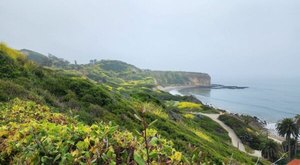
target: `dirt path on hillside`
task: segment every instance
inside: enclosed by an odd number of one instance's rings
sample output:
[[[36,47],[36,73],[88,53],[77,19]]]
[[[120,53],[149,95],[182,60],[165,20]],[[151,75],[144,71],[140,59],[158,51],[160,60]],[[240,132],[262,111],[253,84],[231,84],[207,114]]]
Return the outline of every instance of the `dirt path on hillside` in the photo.
[[[254,150],[254,153],[250,153],[246,152],[245,148],[242,142],[241,141],[232,129],[228,126],[218,119],[218,116],[219,118],[220,114],[210,114],[198,113],[200,114],[208,117],[212,119],[212,120],[216,122],[223,128],[227,131],[229,136],[231,139],[232,145],[237,148],[241,151],[246,153],[252,156],[259,157],[261,157],[261,151],[257,150]]]

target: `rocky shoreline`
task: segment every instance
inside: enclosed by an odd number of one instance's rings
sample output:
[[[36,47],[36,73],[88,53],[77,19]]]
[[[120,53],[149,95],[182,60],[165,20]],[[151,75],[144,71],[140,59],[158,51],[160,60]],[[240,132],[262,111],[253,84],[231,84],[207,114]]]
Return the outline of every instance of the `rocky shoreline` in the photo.
[[[245,89],[250,87],[238,86],[229,86],[217,84],[213,84],[208,88],[215,89]]]
[[[198,88],[217,89],[245,89],[250,87],[231,86],[227,86],[218,84],[213,84],[210,86],[192,86],[194,85],[188,86],[168,86],[166,87],[158,86],[157,89],[177,95],[184,95],[180,93],[180,90],[192,88]],[[282,143],[285,139],[277,134],[275,128],[269,126],[273,124],[274,126],[274,123],[267,123],[266,121],[259,118],[255,116],[251,116],[252,118],[256,120],[255,124],[257,124],[257,126],[261,128],[260,130],[264,132],[268,137],[268,138],[273,140],[279,143]],[[229,111],[214,107],[211,105],[207,105],[205,106],[210,106],[218,110],[222,113],[227,113],[232,115],[239,116],[243,115],[244,114],[232,113]]]
[[[172,91],[170,90],[175,90],[179,91],[183,89],[196,88],[213,89],[245,89],[250,87],[240,86],[230,86],[218,84],[212,84],[209,86],[203,86],[195,85],[179,86],[168,86],[162,87],[164,86],[158,86],[157,89],[167,92]]]

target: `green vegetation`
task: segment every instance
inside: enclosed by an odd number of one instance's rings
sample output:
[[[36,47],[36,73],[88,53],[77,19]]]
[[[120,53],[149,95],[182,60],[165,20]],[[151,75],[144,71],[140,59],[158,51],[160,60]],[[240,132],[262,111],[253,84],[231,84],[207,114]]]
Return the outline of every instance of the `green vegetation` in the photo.
[[[50,66],[52,65],[52,61],[48,57],[44,55],[30,50],[25,49],[21,49],[23,50],[19,50],[26,55],[27,55],[27,58],[30,59],[31,59],[38,64],[42,65],[43,66]]]
[[[262,148],[262,156],[271,161],[272,162],[276,161],[280,156],[281,152],[281,149],[279,145],[274,141],[270,139],[268,139],[265,143]]]
[[[288,150],[287,150],[289,154],[288,160],[291,160],[294,155],[294,152],[292,152],[292,140],[291,136],[296,137],[298,137],[299,132],[299,128],[295,122],[292,120],[294,119],[286,118],[281,121],[282,122],[277,123],[276,128],[278,132],[278,134],[284,137],[286,137],[286,141],[288,148]]]
[[[248,145],[251,148],[257,150],[261,150],[264,142],[267,140],[267,136],[266,136],[263,134],[259,134],[260,130],[256,130],[248,124],[247,124],[239,118],[236,116],[228,114],[222,114],[224,115],[220,115],[219,119],[225,123],[227,125],[232,128],[243,143],[244,144]]]
[[[234,130],[235,132],[242,141],[245,146],[246,150],[250,151],[254,149],[257,150],[261,150],[262,152],[262,156],[268,160],[272,161],[273,162],[279,159],[283,154],[281,147],[279,144],[271,139],[268,139],[267,135],[264,132],[261,127],[258,123],[258,119],[256,117],[252,117],[245,115],[241,115],[223,114],[224,115],[220,115],[219,119]]]
[[[76,121],[75,119],[70,118],[58,113],[51,113],[49,108],[30,101],[23,101],[16,99],[8,103],[2,105],[0,113],[1,118],[0,127],[0,144],[1,148],[0,155],[0,164],[8,163],[15,164],[23,163],[42,164],[109,164],[123,164],[121,163],[131,164],[136,163],[141,164],[145,164],[144,160],[151,164],[171,162],[178,163],[183,159],[181,153],[172,148],[173,143],[162,138],[158,135],[156,130],[152,129],[147,129],[147,134],[145,139],[141,136],[135,136],[130,132],[126,130],[121,130],[116,126],[110,124],[96,123],[90,126]],[[145,147],[145,140],[150,142],[147,144],[148,148]]]
[[[146,70],[146,73],[152,77],[154,77],[159,85],[164,86],[178,86],[191,85],[206,86],[210,86],[210,76],[207,74],[202,73],[184,72],[159,71],[154,71]]]
[[[27,58],[33,61],[42,66],[46,66],[51,67],[51,66],[58,67],[65,67],[69,66],[70,62],[67,61],[61,58],[59,58],[51,54],[50,54],[47,56],[44,55],[37,52],[31,51],[32,50],[23,49],[21,50],[19,50],[27,56]]]
[[[142,70],[134,66],[121,61],[113,60],[104,60],[98,61],[94,59],[90,60],[89,64],[82,65],[78,65],[75,60],[75,64],[71,64],[67,61],[50,54],[47,56],[41,54],[30,50],[23,49],[22,52],[24,52],[30,60],[32,60],[43,66],[60,68],[75,71],[77,72],[72,72],[87,77],[98,82],[111,83],[109,84],[113,86],[117,84],[114,83],[122,84],[120,83],[125,83],[130,86],[133,83],[141,82],[136,80],[148,79],[149,80],[146,84],[144,83],[140,84],[140,88],[142,86],[154,87],[156,85],[164,86],[183,85],[193,85],[210,86],[210,75],[203,73],[186,72],[172,71],[158,71]]]
[[[0,143],[1,149],[0,161],[5,162],[18,163],[26,159],[28,163],[45,164],[78,164],[82,163],[93,164],[106,164],[116,162],[128,163],[132,161],[142,164],[148,160],[153,163],[160,162],[191,164],[205,163],[210,164],[225,164],[229,162],[237,164],[254,164],[257,159],[242,153],[232,146],[226,131],[212,120],[204,116],[191,114],[191,112],[205,111],[207,113],[216,113],[215,109],[203,106],[200,101],[190,96],[174,96],[168,93],[154,89],[155,83],[153,78],[136,67],[117,61],[93,61],[89,64],[81,65],[76,64],[58,63],[47,67],[43,67],[29,60],[21,53],[0,43],[0,100],[1,104],[0,111]],[[148,131],[145,141],[144,133]],[[156,124],[146,124],[154,121]],[[266,163],[263,159],[262,164]]]

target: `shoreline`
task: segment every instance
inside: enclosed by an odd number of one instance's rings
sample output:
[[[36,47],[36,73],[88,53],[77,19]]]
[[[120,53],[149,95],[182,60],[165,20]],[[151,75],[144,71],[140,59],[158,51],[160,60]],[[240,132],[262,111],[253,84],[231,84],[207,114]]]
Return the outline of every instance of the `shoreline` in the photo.
[[[266,129],[266,131],[268,138],[274,140],[276,142],[281,144],[285,139],[277,134],[276,130],[275,129],[275,123],[265,122],[267,123],[263,125],[264,129]],[[158,86],[157,89],[167,92],[173,95],[180,95],[185,96],[179,92],[181,91],[179,90],[185,89],[201,87],[203,87],[204,86],[195,85],[191,85],[189,86],[165,86],[167,87]],[[211,106],[216,109],[220,111],[220,112],[223,111],[226,113],[232,114],[231,113],[231,112],[227,110],[217,108],[212,105],[208,105],[206,106]],[[259,120],[264,121],[264,120],[259,119]],[[240,115],[242,114],[236,113]]]
[[[167,86],[165,87],[161,86],[157,86],[157,89],[167,92],[169,92],[173,90],[175,90],[179,92],[180,90],[184,89],[195,88],[200,87],[204,87],[206,86],[194,85],[191,85],[187,86]]]
[[[160,90],[162,90],[166,92],[168,92],[172,90],[176,90],[179,91],[183,89],[195,88],[212,89],[245,89],[250,87],[242,86],[235,86],[229,85],[231,86],[216,84],[212,84],[208,86],[198,85],[187,85],[173,86],[175,85],[171,86],[157,86],[156,88]]]

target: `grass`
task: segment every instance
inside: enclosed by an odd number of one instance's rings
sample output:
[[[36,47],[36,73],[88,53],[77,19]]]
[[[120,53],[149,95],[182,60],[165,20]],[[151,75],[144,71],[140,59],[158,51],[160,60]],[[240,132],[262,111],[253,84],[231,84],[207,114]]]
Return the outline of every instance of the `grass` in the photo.
[[[222,114],[224,115],[220,115],[219,119],[234,130],[238,137],[240,138],[244,145],[248,145],[251,148],[256,150],[260,150],[267,138],[265,135],[261,134],[259,134],[260,131],[254,128],[247,124],[236,116],[229,114]]]
[[[199,115],[190,114],[190,112],[217,113],[216,109],[202,105],[200,101],[191,96],[174,96],[168,93],[152,89],[152,80],[146,77],[137,70],[134,74],[124,63],[115,67],[104,66],[106,70],[101,69],[101,63],[74,66],[69,64],[67,69],[57,69],[37,67],[36,65],[31,63],[27,65],[27,60],[16,56],[14,51],[6,51],[10,49],[5,47],[0,53],[0,102],[7,102],[17,97],[23,100],[29,100],[39,104],[47,106],[54,112],[59,112],[65,116],[76,116],[76,120],[87,126],[103,122],[110,122],[119,126],[121,130],[128,130],[134,134],[141,131],[142,127],[139,121],[135,118],[134,114],[138,114],[142,111],[146,109],[145,120],[148,123],[158,120],[153,126],[162,137],[172,142],[176,150],[181,152],[188,159],[199,159],[202,163],[213,164],[219,164],[228,163],[233,153],[233,161],[237,164],[253,164],[256,160],[239,151],[231,145],[230,140],[226,131],[216,123],[207,117]],[[114,72],[114,70],[119,70],[124,67],[127,69],[123,72]]]

